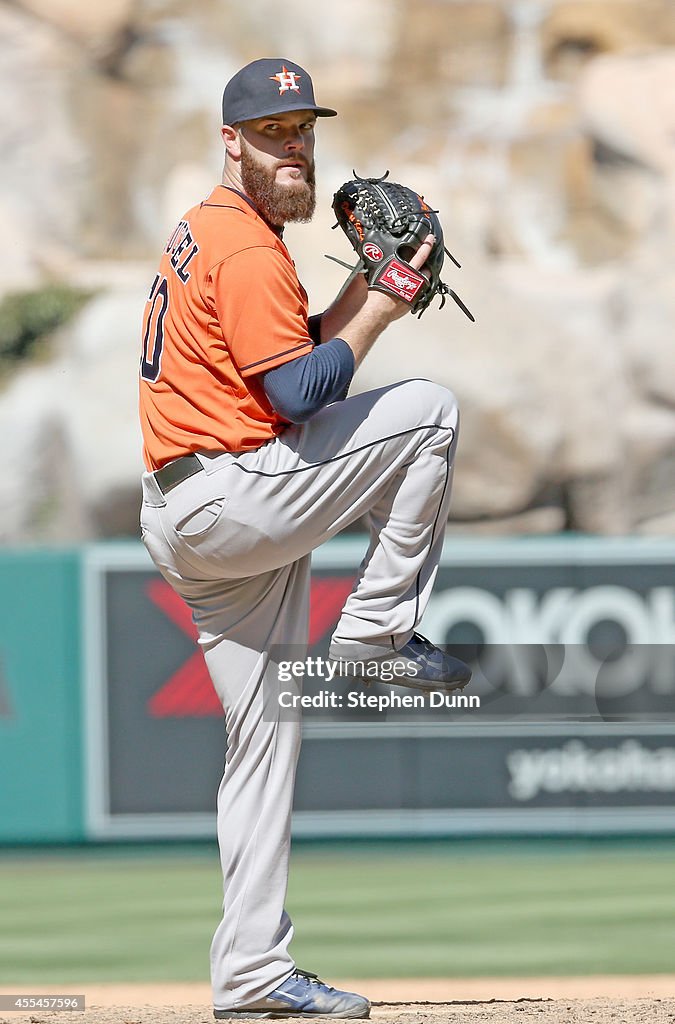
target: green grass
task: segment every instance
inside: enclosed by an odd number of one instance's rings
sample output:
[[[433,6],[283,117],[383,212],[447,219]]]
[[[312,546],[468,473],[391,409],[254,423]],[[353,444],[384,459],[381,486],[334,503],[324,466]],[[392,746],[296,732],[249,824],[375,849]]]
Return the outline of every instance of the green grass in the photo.
[[[329,977],[510,975],[673,972],[675,941],[675,848],[671,845],[580,846],[568,843],[533,844],[525,842],[505,844],[449,843],[300,847],[294,853],[287,906],[297,928],[293,951],[299,965]],[[207,980],[209,940],[219,917],[220,881],[216,851],[212,849],[181,854],[171,850],[63,855],[0,856],[0,985],[24,985],[76,981]]]

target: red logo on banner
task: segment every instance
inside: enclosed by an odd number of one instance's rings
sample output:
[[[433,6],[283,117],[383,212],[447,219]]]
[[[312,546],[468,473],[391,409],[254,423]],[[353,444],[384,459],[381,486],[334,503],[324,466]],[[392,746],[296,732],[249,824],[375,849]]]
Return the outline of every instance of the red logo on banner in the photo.
[[[190,657],[148,702],[148,709],[152,717],[180,717],[222,715],[223,709],[212,685],[201,650],[197,649]],[[148,584],[146,591],[153,603],[159,607],[170,620],[196,643],[197,635],[190,609],[169,585],[161,579]]]
[[[343,606],[355,583],[355,577],[351,576],[315,578],[311,581],[310,602],[309,647],[317,644],[336,623]]]
[[[197,649],[187,660],[148,701],[148,712],[153,717],[196,717],[223,716],[223,709],[212,685],[201,650]],[[310,646],[319,642],[336,622],[343,605],[354,584],[354,577],[339,576],[315,579],[311,583],[309,641]],[[164,580],[154,580],[147,585],[146,592],[153,603],[184,633],[197,643],[197,632],[189,607]]]

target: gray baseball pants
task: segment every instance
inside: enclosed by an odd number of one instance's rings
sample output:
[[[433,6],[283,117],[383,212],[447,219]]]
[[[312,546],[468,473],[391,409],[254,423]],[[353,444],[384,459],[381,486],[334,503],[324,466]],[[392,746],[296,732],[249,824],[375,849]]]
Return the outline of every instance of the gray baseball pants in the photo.
[[[292,973],[295,964],[288,950],[294,929],[285,909],[294,782],[301,737],[300,716],[280,715],[278,694],[289,686],[279,682],[269,648],[291,645],[301,658],[307,645],[310,552],[364,514],[372,533],[356,587],[347,600],[331,642],[331,655],[364,658],[397,650],[409,640],[425,609],[438,567],[449,506],[458,421],[457,406],[451,392],[427,380],[412,380],[353,397],[325,408],[305,424],[292,426],[257,450],[238,454],[200,453],[204,469],[163,495],[152,473],[143,475],[142,538],[157,567],[191,608],[210,675],[225,712],[228,745],[224,775],[218,793],[218,835],[224,884],[223,916],[211,945],[211,966],[214,1006],[223,1010],[243,1007],[273,990]]]

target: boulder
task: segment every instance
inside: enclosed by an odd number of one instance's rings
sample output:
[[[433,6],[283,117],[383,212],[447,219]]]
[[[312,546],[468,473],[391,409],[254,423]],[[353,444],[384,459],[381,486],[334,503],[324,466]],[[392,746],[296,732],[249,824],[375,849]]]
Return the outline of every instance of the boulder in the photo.
[[[647,401],[657,406],[666,406],[675,412],[675,374],[673,348],[673,327],[675,323],[675,275],[664,252],[663,262],[655,258],[656,252],[645,262],[636,262],[626,269],[625,285],[622,291],[620,337],[636,394],[640,400]]]
[[[49,364],[23,368],[7,386],[0,399],[0,431],[12,441],[0,448],[0,503],[3,509],[0,540],[5,543],[25,541],[82,541],[98,537],[137,534],[140,502],[141,442],[137,411],[137,390],[140,323],[147,288],[126,288],[94,299],[71,324],[57,332],[51,343],[56,353]]]
[[[5,544],[41,539],[65,539],[70,528],[66,507],[77,483],[64,465],[62,436],[60,432],[51,367],[36,367],[22,371],[0,394],[0,429],[5,442],[0,448],[0,506],[4,510],[0,522],[0,543]]]
[[[671,270],[675,216],[675,8],[670,0],[525,0],[505,5],[501,0],[419,0],[414,11],[379,0],[346,0],[338,9],[290,0],[280,22],[274,0],[236,6],[198,0],[187,10],[172,0],[116,0],[88,7],[79,0],[18,0],[0,7],[0,141],[3,153],[1,215],[9,240],[0,253],[0,292],[53,279],[97,286],[101,292],[59,336],[51,363],[22,369],[0,394],[0,425],[13,443],[0,453],[0,498],[7,509],[2,539],[81,538],[137,532],[140,438],[135,405],[141,311],[162,245],[178,217],[220,179],[219,99],[224,82],[241,64],[264,53],[290,56],[311,69],[318,98],[343,116],[322,122],[317,134],[319,206],[311,226],[291,226],[285,236],[316,311],[329,304],[347,274],[319,254],[353,258],[345,240],[332,232],[332,191],[353,172],[390,175],[416,186],[440,212],[449,247],[465,267],[445,274],[478,318],[472,326],[453,305],[398,322],[376,345],[354,381],[357,390],[420,374],[455,390],[463,415],[452,516],[455,530],[537,532],[567,528],[606,533],[667,530],[675,500],[673,464],[675,399],[671,341],[675,288]]]
[[[626,410],[624,431],[627,442],[625,455],[627,487],[630,504],[630,522],[633,527],[658,520],[662,522],[675,508],[675,409],[666,409],[654,404],[634,398]]]
[[[92,3],[88,0],[20,0],[20,7],[31,14],[37,21],[57,28],[64,36],[72,38],[82,43],[101,45],[120,32],[129,22],[136,6],[136,0],[107,0],[101,3]]]
[[[629,510],[626,502],[625,447],[621,415],[626,403],[627,384],[622,352],[607,329],[608,310],[617,283],[613,274],[601,274],[590,280],[586,273],[534,274],[528,266],[512,266],[498,271],[486,264],[478,270],[458,272],[454,284],[478,319],[473,326],[451,305],[424,314],[424,326],[407,317],[397,323],[375,347],[359,371],[354,386],[361,390],[410,376],[428,377],[450,388],[459,398],[461,425],[451,517],[464,523],[514,517],[535,508],[558,508],[557,521],[575,529],[617,534],[630,528]],[[415,330],[423,331],[423,342],[415,344]]]
[[[10,233],[9,243],[0,247],[0,293],[18,286],[34,284],[45,272],[67,273],[69,260],[78,249],[78,217],[79,195],[86,180],[86,146],[80,137],[72,114],[69,80],[80,59],[77,48],[53,28],[3,4],[0,8],[0,45],[3,55],[0,71],[0,149],[2,153],[2,205],[7,207],[8,216],[2,223]]]
[[[659,231],[665,225],[671,234],[675,234],[675,46],[674,48],[607,56],[592,61],[579,81],[579,101],[581,114],[587,129],[608,151],[633,162],[658,176],[660,195],[648,198],[653,212],[650,230]]]
[[[664,175],[675,174],[675,48],[625,54],[608,55],[591,62],[580,79],[578,93],[580,109],[585,124],[594,137],[612,149]]]
[[[148,289],[147,281],[142,285],[103,295],[91,302],[78,318],[69,334],[57,371],[60,384],[59,410],[64,435],[79,488],[84,518],[91,536],[111,536],[137,533],[140,504],[141,438],[138,420],[138,370],[141,320]]]
[[[549,4],[542,27],[541,43],[548,75],[573,81],[589,60],[600,54],[658,45],[675,45],[675,14],[671,0],[559,0]]]

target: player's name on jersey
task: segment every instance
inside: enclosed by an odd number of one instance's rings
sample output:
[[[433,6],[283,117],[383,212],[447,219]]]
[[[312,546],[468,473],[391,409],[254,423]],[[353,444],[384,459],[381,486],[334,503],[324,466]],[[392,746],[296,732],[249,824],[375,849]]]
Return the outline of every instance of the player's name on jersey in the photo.
[[[170,263],[181,281],[185,284],[189,280],[190,274],[187,270],[187,266],[199,250],[199,246],[194,240],[192,236],[189,223],[185,220],[181,220],[168,240],[165,250],[166,254],[170,256]]]

